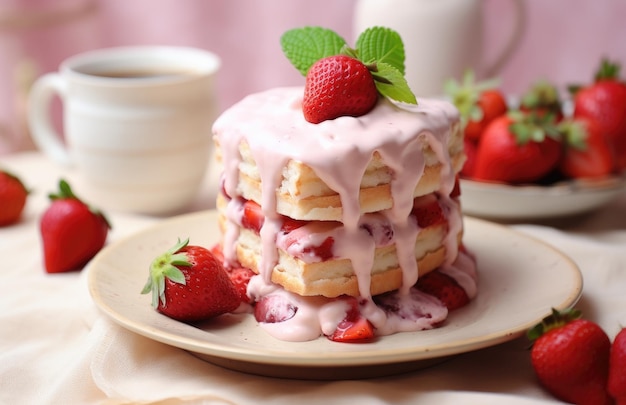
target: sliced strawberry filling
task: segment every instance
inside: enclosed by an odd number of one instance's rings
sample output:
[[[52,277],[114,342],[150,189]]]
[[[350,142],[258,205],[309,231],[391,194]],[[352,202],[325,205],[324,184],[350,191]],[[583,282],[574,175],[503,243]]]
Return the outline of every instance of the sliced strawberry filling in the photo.
[[[349,308],[344,319],[338,323],[337,327],[332,335],[328,336],[329,340],[340,342],[362,342],[373,338],[375,333],[373,325],[362,315],[356,298],[352,297],[340,297],[348,303]]]
[[[341,223],[333,221],[307,221],[297,220],[284,216],[279,216],[281,231],[278,236],[277,243],[279,247],[293,256],[308,262],[325,261],[335,257],[333,250],[334,243],[333,230],[341,226]],[[415,198],[410,218],[416,221],[421,229],[447,222],[446,210],[441,198],[434,194]],[[384,215],[379,213],[372,213],[363,215],[360,227],[363,231],[368,233],[374,240],[376,247],[382,247],[393,243],[394,237],[394,230],[392,225]],[[248,200],[242,200],[241,204],[243,208],[240,223],[242,227],[259,234],[265,220],[261,207],[256,202]],[[454,199],[458,198],[458,191],[453,191]]]
[[[296,313],[298,309],[296,305],[281,295],[268,295],[263,297],[254,304],[254,315],[257,322],[264,323],[272,323],[283,322],[292,318]]]

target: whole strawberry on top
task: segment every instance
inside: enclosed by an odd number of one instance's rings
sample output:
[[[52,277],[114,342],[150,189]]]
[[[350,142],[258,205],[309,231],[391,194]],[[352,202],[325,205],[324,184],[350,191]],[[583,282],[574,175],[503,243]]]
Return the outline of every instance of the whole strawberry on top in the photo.
[[[528,336],[533,342],[531,353],[531,362],[540,383],[553,395],[561,400],[574,404],[583,405],[608,405],[613,403],[607,391],[607,385],[609,365],[609,356],[611,345],[610,340],[606,333],[594,322],[581,318],[581,312],[577,310],[558,311],[553,309],[552,314],[544,318],[542,322],[528,331]]]
[[[161,255],[154,259],[150,266],[148,280],[140,293],[145,294],[152,292],[152,306],[158,311],[171,318],[186,322],[204,320],[236,310],[241,302],[240,295],[221,263],[209,249],[195,245],[189,245],[189,238],[179,242]]]
[[[16,175],[0,169],[0,226],[6,226],[17,222],[20,218],[26,203],[28,194],[28,191],[20,179]]]
[[[306,78],[302,109],[306,120],[315,124],[342,116],[361,116],[369,112],[376,104],[380,95],[396,101],[413,104],[417,102],[404,77],[404,46],[398,33],[388,28],[378,27],[369,28],[358,37],[355,48],[350,48],[344,39],[332,30],[319,27],[306,27],[289,30],[281,36],[281,45],[284,53],[291,62]]]
[[[460,83],[452,79],[447,81],[444,85],[444,92],[450,97],[451,101],[459,110],[464,130],[465,139],[475,144],[479,141],[486,127],[495,119],[505,114],[508,110],[506,100],[502,92],[498,87],[498,80],[493,79],[477,82],[473,71],[468,69]]]
[[[58,193],[49,195],[51,203],[42,216],[40,222],[40,230],[42,238],[45,266],[45,270],[49,273],[56,273],[80,269],[100,251],[105,243],[110,225],[104,214],[95,208],[88,205],[76,196],[68,183],[64,180],[60,180]]]
[[[626,169],[626,84],[619,79],[620,65],[607,60],[603,60],[592,84],[579,88],[574,88],[574,118],[584,118],[594,121],[612,149],[616,171],[622,171]]]

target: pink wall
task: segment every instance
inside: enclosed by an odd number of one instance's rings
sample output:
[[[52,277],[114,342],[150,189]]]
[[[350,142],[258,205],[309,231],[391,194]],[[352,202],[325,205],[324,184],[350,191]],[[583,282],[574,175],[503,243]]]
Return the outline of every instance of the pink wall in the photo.
[[[7,19],[17,10],[34,11],[78,6],[92,0],[0,0],[0,53],[5,61],[0,61],[0,154],[30,146],[16,135],[2,134],[2,124],[22,113],[15,106],[12,83],[16,64],[25,59],[35,61],[38,74],[55,69],[63,58],[86,49],[106,46],[152,44],[195,46],[211,50],[221,56],[223,63],[219,84],[220,107],[224,109],[248,93],[275,86],[301,84],[304,80],[281,54],[279,37],[286,29],[307,25],[321,25],[335,30],[352,43],[352,12],[356,0],[318,0],[314,1],[270,0],[256,1],[244,0],[95,0],[97,10],[60,25],[50,24],[44,27],[6,28]],[[605,55],[626,64],[626,0],[525,0],[527,11],[527,30],[519,47],[501,73],[502,85],[507,92],[518,93],[538,78],[547,78],[560,85],[590,79],[601,57]],[[511,22],[505,17],[510,3],[504,0],[484,0],[486,56],[488,60],[494,56],[502,43],[502,33]]]

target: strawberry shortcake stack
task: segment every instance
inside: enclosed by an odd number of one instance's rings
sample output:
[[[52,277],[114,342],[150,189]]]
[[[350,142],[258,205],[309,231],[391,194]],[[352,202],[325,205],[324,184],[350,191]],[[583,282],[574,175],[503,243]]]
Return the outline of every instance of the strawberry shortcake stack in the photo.
[[[324,335],[335,341],[355,341],[405,331],[429,329],[443,324],[450,310],[465,304],[476,294],[476,274],[473,260],[462,245],[463,229],[457,175],[464,163],[463,140],[458,111],[448,101],[415,98],[403,79],[403,52],[385,60],[375,54],[390,54],[372,43],[399,44],[396,32],[379,27],[365,31],[356,43],[359,50],[349,49],[335,33],[315,26],[288,31],[282,38],[283,49],[291,61],[306,75],[306,87],[277,88],[251,95],[225,111],[213,125],[218,159],[222,166],[222,186],[217,199],[222,236],[221,245],[226,266],[242,266],[255,272],[246,289],[257,320],[272,335],[282,340],[307,341]],[[309,50],[311,37],[326,43],[337,43],[338,49],[320,57]]]

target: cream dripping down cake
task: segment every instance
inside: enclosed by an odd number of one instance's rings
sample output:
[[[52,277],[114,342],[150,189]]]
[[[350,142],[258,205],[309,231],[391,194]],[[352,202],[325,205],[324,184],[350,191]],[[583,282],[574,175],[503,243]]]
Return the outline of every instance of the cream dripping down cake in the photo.
[[[451,103],[437,99],[418,99],[408,89],[404,76],[402,43],[395,32],[379,26],[365,31],[351,50],[336,33],[315,26],[288,31],[281,40],[286,55],[306,77],[306,86],[275,88],[248,96],[225,111],[216,121],[213,128],[218,160],[222,168],[222,186],[216,201],[222,238],[220,243],[226,267],[246,267],[254,273],[246,290],[258,321],[272,336],[282,340],[307,341],[324,335],[335,341],[353,341],[400,332],[428,329],[444,324],[449,311],[464,304],[476,295],[476,273],[473,259],[462,245],[463,227],[457,178],[465,159],[459,113]],[[327,55],[319,56],[310,41],[319,37]],[[464,293],[462,302],[446,303],[446,293],[453,302],[460,291]],[[334,74],[342,77],[329,84],[328,77]],[[383,61],[376,53],[393,56]],[[355,58],[370,58],[364,63]]]

